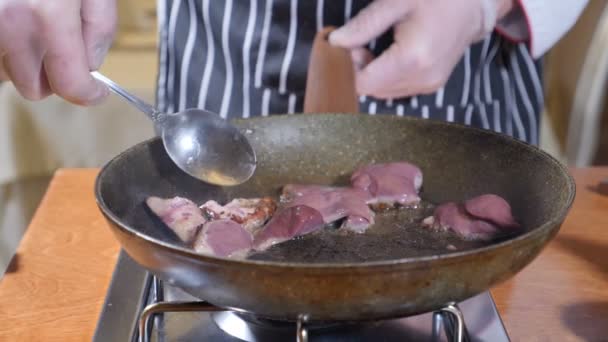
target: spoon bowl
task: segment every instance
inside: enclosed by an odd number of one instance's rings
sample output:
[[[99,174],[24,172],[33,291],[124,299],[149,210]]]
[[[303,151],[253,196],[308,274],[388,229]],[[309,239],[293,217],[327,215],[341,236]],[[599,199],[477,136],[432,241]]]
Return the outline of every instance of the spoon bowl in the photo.
[[[220,186],[229,186],[238,185],[252,176],[256,168],[256,157],[253,149],[244,135],[235,127],[218,115],[211,112],[199,109],[188,109],[179,113],[166,115],[160,123],[162,141],[169,156],[181,169],[192,176]]]
[[[107,85],[111,91],[125,99],[144,113],[152,120],[161,136],[165,149],[171,159],[181,170],[194,177],[211,184],[222,186],[233,186],[241,184],[248,180],[254,173],[257,165],[256,155],[250,143],[240,130],[218,115],[205,110],[192,108],[171,114],[163,113],[141,99],[130,93],[108,78],[98,72],[91,72],[92,76]]]

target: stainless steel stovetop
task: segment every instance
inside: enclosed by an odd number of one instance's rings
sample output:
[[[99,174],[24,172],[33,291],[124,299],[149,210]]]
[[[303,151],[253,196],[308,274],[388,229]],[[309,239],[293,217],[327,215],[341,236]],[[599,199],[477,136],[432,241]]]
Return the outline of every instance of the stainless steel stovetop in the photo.
[[[349,341],[444,341],[457,340],[460,336],[462,341],[490,341],[495,342],[510,341],[490,295],[486,292],[438,312],[398,319],[359,324],[314,326],[307,325],[305,321],[294,323],[271,322],[223,310],[203,302],[174,287],[160,281],[148,273],[121,251],[98,323],[94,338],[94,342],[117,341],[209,341],[226,342],[249,341],[304,341],[307,337],[310,342]],[[142,312],[155,313],[145,327],[140,319]],[[138,331],[145,331],[140,337]]]

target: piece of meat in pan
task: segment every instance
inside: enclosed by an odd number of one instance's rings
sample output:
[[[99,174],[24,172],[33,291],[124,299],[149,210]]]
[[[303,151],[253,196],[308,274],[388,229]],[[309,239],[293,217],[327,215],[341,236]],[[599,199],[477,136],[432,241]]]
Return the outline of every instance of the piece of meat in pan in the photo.
[[[196,238],[193,245],[195,251],[203,254],[207,254],[222,257],[245,257],[251,251],[253,242],[253,235],[239,223],[229,219],[219,219],[205,223]]]
[[[466,240],[491,240],[500,230],[492,224],[482,220],[474,218],[466,212],[463,205],[455,202],[450,202],[439,205],[435,210],[433,216],[427,217],[422,223],[426,225],[440,230],[451,230]]]
[[[275,215],[271,219],[263,228],[258,231],[254,238],[253,245],[257,251],[262,251],[272,246],[272,245],[286,241],[298,236],[311,233],[322,228],[325,224],[321,213],[313,208],[305,205],[297,205],[279,209]]]
[[[486,194],[468,200],[463,203],[448,202],[440,205],[434,210],[434,214],[423,221],[423,224],[429,227],[442,230],[451,230],[463,238],[469,240],[490,240],[502,233],[508,233],[519,226],[512,215],[510,206],[505,200],[498,196],[493,194]]]
[[[152,196],[146,199],[146,203],[152,212],[169,228],[178,236],[181,241],[188,245],[193,242],[198,232],[207,221],[200,209],[195,203],[185,198],[179,197],[175,197],[167,199]]]
[[[465,201],[464,205],[467,212],[473,216],[490,222],[502,228],[518,228],[519,224],[513,217],[511,208],[508,202],[498,195],[492,194],[485,194]]]
[[[368,193],[362,190],[353,188],[311,185],[311,186],[292,184],[284,186],[281,198],[285,207],[300,206],[300,205],[307,206],[314,209],[320,213],[325,224],[330,224],[343,219],[341,228],[359,233],[363,232],[374,223],[374,212],[368,207],[367,203],[370,197]]]
[[[282,203],[289,202],[296,198],[313,193],[322,192],[326,192],[340,188],[338,187],[322,185],[316,185],[294,184],[288,184],[282,187],[282,191],[280,199]]]
[[[245,257],[252,248],[253,238],[252,230],[257,229],[263,225],[276,209],[276,203],[270,199],[235,199],[224,207],[212,201],[205,203],[204,210],[193,202],[185,198],[177,197],[166,199],[152,196],[145,201],[153,213],[187,245],[194,248],[199,253],[223,257]]]
[[[354,187],[367,192],[370,196],[368,203],[376,210],[388,209],[397,206],[407,206],[414,205],[420,202],[419,192],[423,181],[423,175],[421,170],[416,166],[410,163],[404,162],[393,162],[389,163],[370,164],[361,167],[354,172],[351,177],[351,182]]]
[[[240,224],[251,233],[253,233],[267,222],[275,212],[277,207],[276,202],[271,198],[266,197],[262,198],[246,199],[241,198],[235,199],[223,206],[215,201],[211,200],[200,206],[204,213],[210,220],[225,219],[230,219]]]

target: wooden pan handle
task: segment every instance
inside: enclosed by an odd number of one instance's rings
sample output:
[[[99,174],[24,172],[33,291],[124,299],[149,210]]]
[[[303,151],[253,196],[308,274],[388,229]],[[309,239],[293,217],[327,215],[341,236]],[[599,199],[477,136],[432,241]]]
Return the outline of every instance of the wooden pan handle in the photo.
[[[326,113],[330,112],[345,113],[359,113],[358,97],[356,93],[355,86],[354,69],[350,54],[348,50],[331,46],[327,40],[329,33],[335,29],[334,27],[327,27],[317,33],[313,45],[310,58],[308,71],[304,104],[304,113]]]

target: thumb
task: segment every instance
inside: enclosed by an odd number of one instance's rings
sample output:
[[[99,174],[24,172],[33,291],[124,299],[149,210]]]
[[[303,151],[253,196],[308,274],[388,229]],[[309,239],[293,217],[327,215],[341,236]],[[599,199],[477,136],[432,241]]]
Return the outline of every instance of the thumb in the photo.
[[[82,5],[82,29],[88,63],[90,70],[97,70],[101,65],[112,43],[116,31],[117,19],[116,0],[83,0]]]
[[[368,49],[364,48],[353,48],[350,52],[353,65],[355,72],[359,71],[366,67],[373,59],[374,57]]]
[[[398,21],[411,11],[413,10],[415,1],[407,0],[376,0],[371,3],[343,26],[332,32],[329,36],[329,41],[332,45],[347,48],[361,47],[367,43],[385,32]]]

